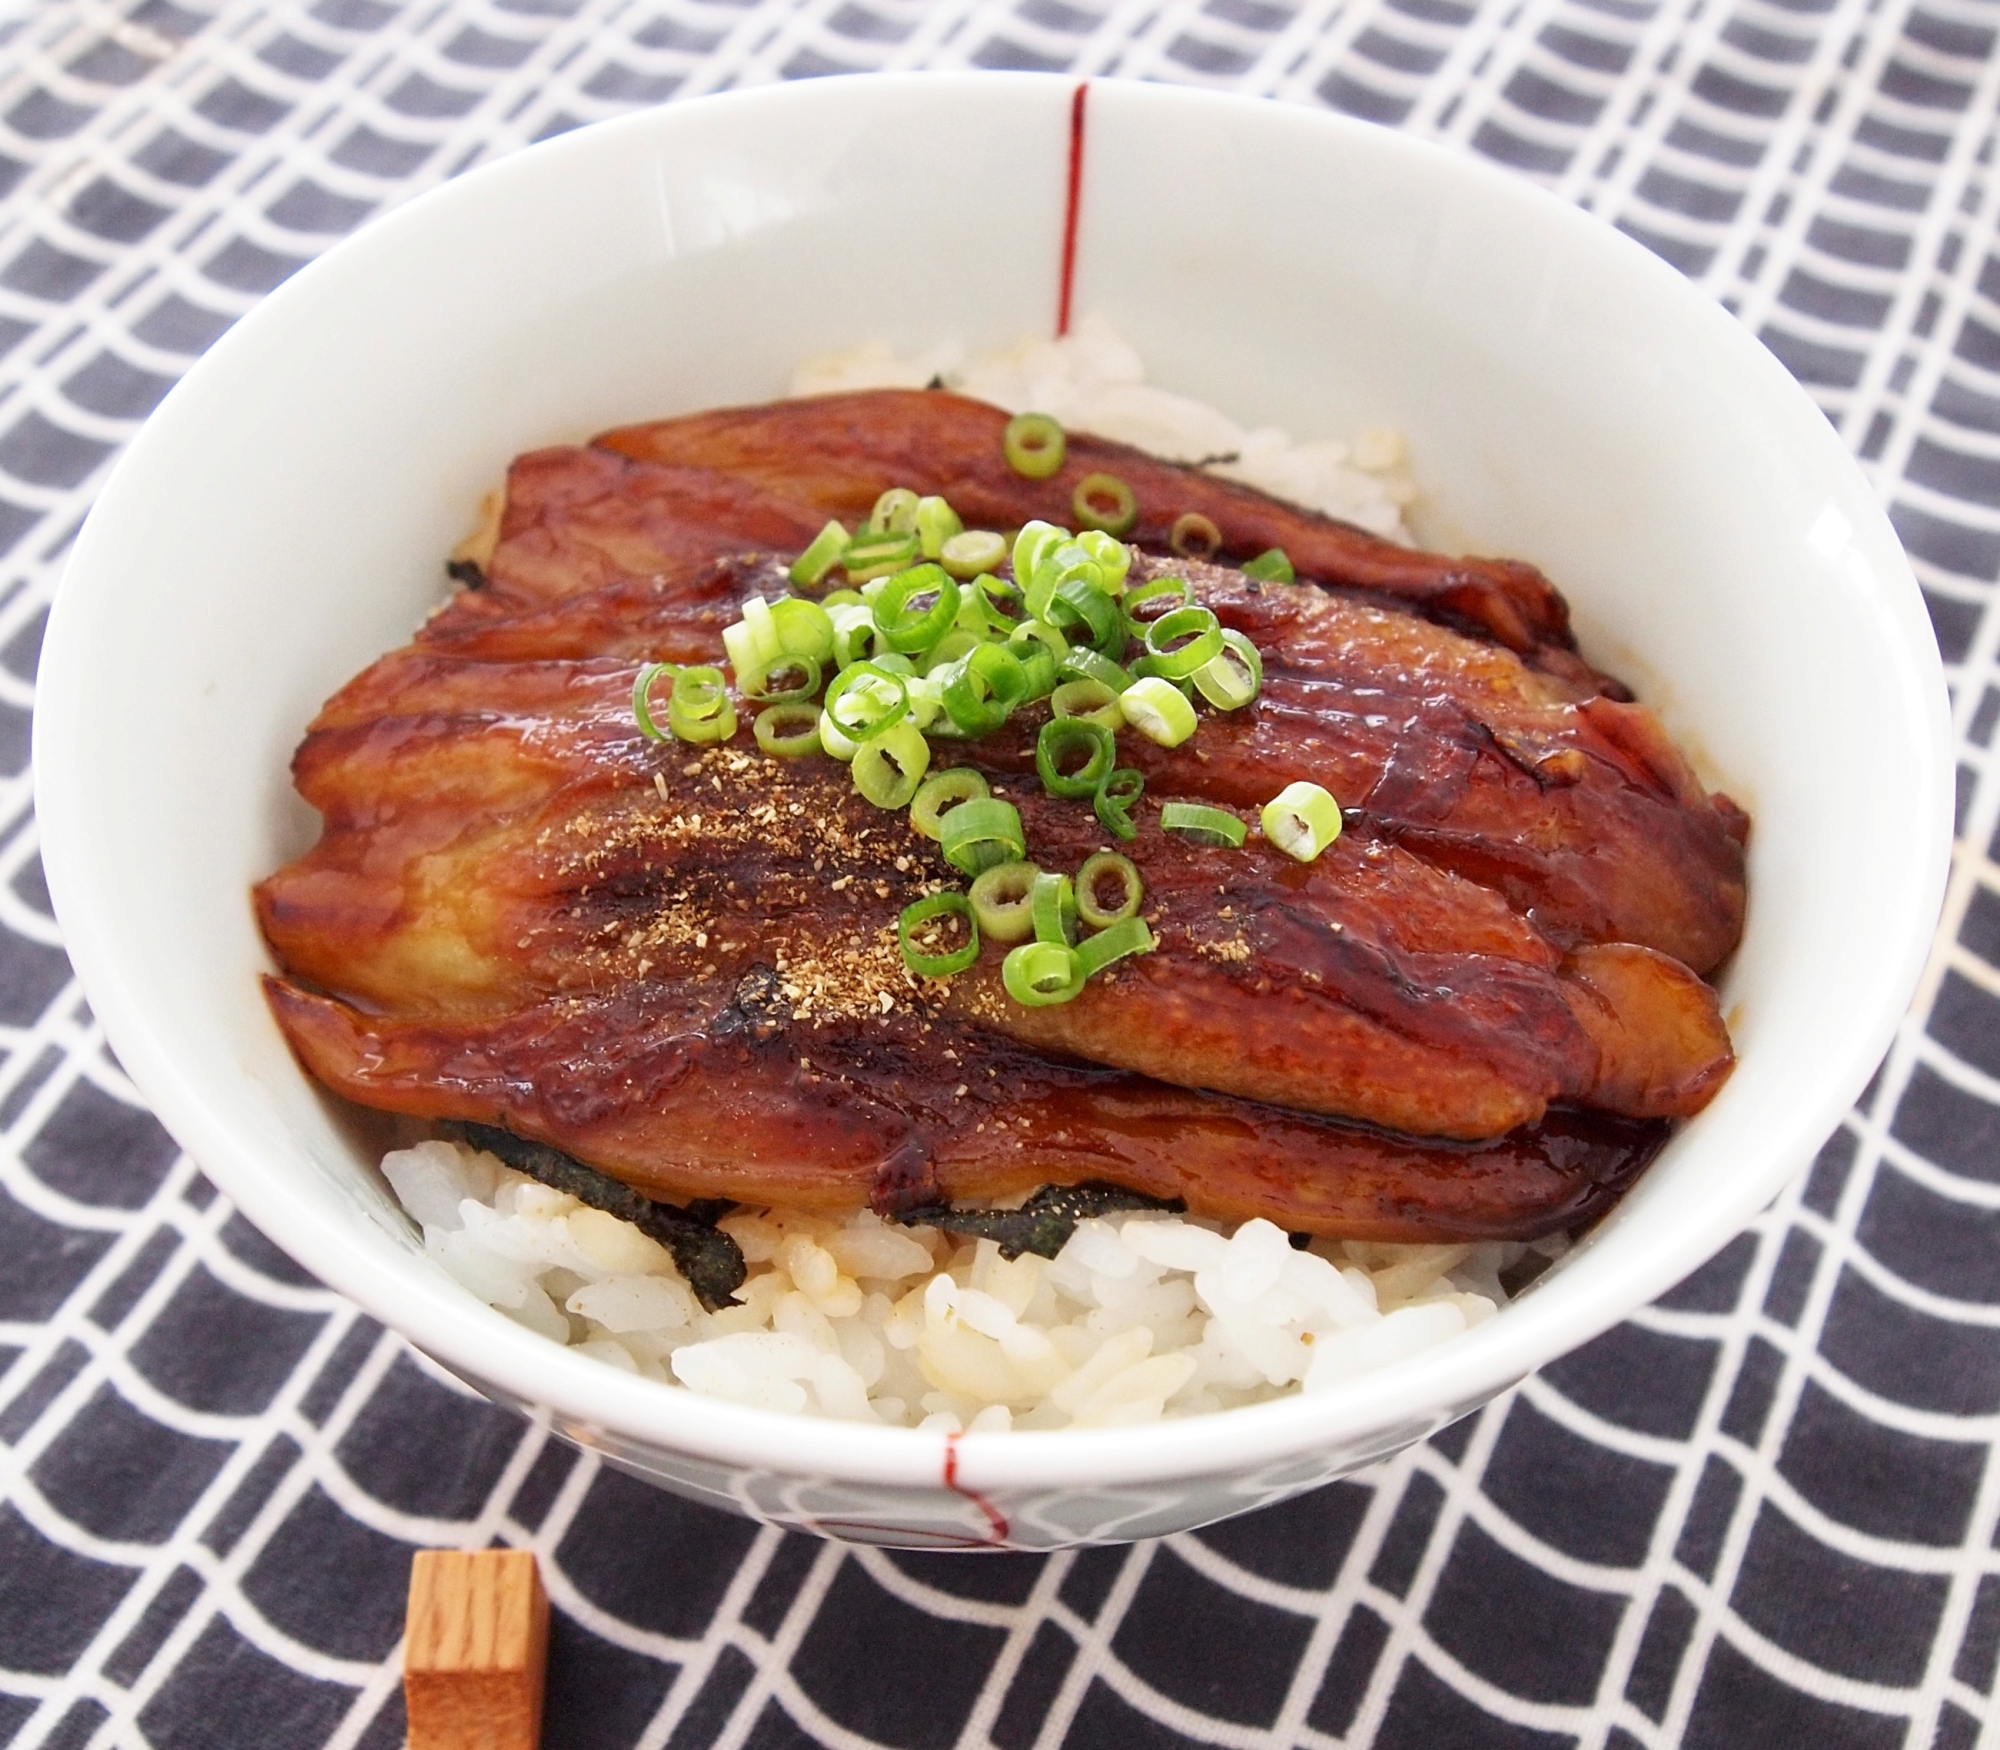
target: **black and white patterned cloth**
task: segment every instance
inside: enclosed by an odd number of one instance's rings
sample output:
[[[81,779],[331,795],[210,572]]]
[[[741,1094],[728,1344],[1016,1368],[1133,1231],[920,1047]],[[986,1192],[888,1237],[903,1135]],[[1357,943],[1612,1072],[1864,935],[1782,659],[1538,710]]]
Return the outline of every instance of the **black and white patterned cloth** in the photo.
[[[1996,242],[1997,0],[318,0],[0,0],[0,1628],[0,1744],[378,1750],[402,1743],[398,1638],[411,1548],[509,1543],[538,1551],[556,1606],[546,1741],[552,1747],[1336,1746],[1478,1750],[2000,1745],[1994,1683],[2000,1616],[2000,764],[1991,748],[2000,709],[2000,242]],[[174,1148],[111,1060],[66,962],[40,877],[26,757],[39,633],[69,542],[119,448],[175,379],[263,293],[367,217],[477,162],[628,108],[756,82],[874,69],[970,65],[1176,81],[1337,108],[1498,160],[1622,227],[1728,303],[1805,384],[1871,473],[1920,572],[1954,689],[1960,840],[1943,928],[1912,1016],[1865,1097],[1809,1175],[1717,1260],[1654,1307],[1418,1450],[1284,1507],[1153,1545],[1041,1557],[922,1557],[844,1550],[688,1506],[601,1467],[452,1384],[262,1241]],[[107,677],[106,706],[144,722],[145,677]]]

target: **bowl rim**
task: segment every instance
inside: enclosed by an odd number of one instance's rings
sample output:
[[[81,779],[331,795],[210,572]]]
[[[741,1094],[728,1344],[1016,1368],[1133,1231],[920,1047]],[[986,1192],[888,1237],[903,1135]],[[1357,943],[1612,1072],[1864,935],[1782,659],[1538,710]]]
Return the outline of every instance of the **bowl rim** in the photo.
[[[1183,1479],[1306,1454],[1383,1429],[1429,1432],[1602,1331],[1683,1278],[1742,1229],[1833,1131],[1885,1052],[1928,955],[1950,859],[1952,749],[1941,662],[1907,558],[1893,579],[1876,576],[1906,639],[1892,652],[1909,719],[1928,723],[1933,833],[1903,879],[1908,904],[1885,927],[1873,956],[1882,1001],[1781,1124],[1783,1141],[1725,1197],[1646,1254],[1645,1267],[1573,1307],[1557,1292],[1530,1296],[1504,1310],[1505,1342],[1469,1336],[1319,1396],[1292,1395],[1226,1412],[1134,1428],[954,1436],[758,1411],[624,1374],[527,1331],[436,1272],[384,1272],[381,1246],[299,1219],[287,1192],[240,1140],[165,1022],[140,1004],[120,968],[113,928],[94,901],[78,823],[87,815],[72,714],[90,683],[88,605],[96,556],[129,491],[205,387],[291,311],[427,222],[434,209],[502,194],[513,183],[648,141],[663,149],[726,110],[789,114],[920,90],[941,103],[1043,103],[1086,82],[1060,73],[915,72],[860,75],[738,90],[636,112],[522,149],[415,196],[325,252],[253,309],[187,373],[120,457],[74,546],[45,633],[34,726],[33,772],[47,883],[70,957],[120,1063],[163,1124],[246,1216],[320,1277],[454,1372],[552,1416],[583,1442],[644,1441],[704,1460],[830,1480],[907,1486],[1045,1489]],[[1463,152],[1320,109],[1229,93],[1115,80],[1090,82],[1093,102],[1247,118],[1322,135],[1336,151],[1399,155],[1418,168],[1609,251],[1705,313],[1731,367],[1760,374],[1819,421],[1817,462],[1840,484],[1843,508],[1888,523],[1854,460],[1780,363],[1720,305],[1633,239],[1537,185]]]

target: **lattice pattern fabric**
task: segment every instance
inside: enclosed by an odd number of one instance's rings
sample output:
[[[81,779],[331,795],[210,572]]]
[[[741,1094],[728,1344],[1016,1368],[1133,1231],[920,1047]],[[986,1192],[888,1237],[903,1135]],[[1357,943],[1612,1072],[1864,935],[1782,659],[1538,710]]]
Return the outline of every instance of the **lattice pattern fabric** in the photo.
[[[2000,779],[1991,745],[2000,710],[2000,256],[1994,238],[1998,7],[1990,0],[1104,0],[941,0],[245,0],[16,2],[0,7],[0,1178],[0,1744],[385,1747],[401,1742],[397,1646],[409,1548],[505,1541],[540,1552],[557,1608],[550,1746],[1055,1745],[1956,1746],[2000,1742],[1993,1692],[2000,1623]],[[723,1518],[647,1491],[468,1396],[269,1248],[179,1156],[113,1063],[69,973],[40,879],[26,761],[38,630],[67,545],[122,442],[198,355],[265,292],[370,215],[465,167],[582,123],[739,84],[868,69],[974,65],[1178,81],[1327,106],[1429,135],[1532,176],[1625,229],[1722,297],[1800,377],[1871,471],[1919,568],[1955,691],[1961,848],[1937,951],[1897,1047],[1812,1174],[1716,1262],[1662,1302],[1422,1449],[1284,1508],[1135,1550],[970,1561],[849,1552]],[[144,676],[107,677],[107,704],[144,723]]]

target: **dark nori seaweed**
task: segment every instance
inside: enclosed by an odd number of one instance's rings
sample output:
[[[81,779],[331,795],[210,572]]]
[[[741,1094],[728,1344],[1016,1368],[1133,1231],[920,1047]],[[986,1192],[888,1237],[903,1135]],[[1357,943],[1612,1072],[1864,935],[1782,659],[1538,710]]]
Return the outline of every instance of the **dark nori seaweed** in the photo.
[[[715,1220],[734,1206],[725,1200],[705,1200],[683,1209],[657,1201],[554,1148],[493,1127],[466,1122],[461,1128],[468,1143],[494,1154],[509,1167],[619,1219],[629,1222],[667,1249],[704,1308],[712,1312],[737,1303],[734,1292],[745,1279],[748,1270],[736,1241],[713,1225]]]
[[[474,561],[453,559],[447,562],[445,569],[453,579],[470,589],[478,590],[487,587],[488,580],[481,566]]]
[[[934,1205],[897,1213],[892,1218],[902,1224],[933,1226],[947,1232],[998,1241],[1002,1256],[1012,1261],[1026,1251],[1052,1260],[1068,1241],[1079,1221],[1115,1211],[1138,1210],[1185,1211],[1182,1200],[1162,1200],[1097,1181],[1070,1186],[1043,1186],[1016,1209],[954,1209],[947,1205]]]

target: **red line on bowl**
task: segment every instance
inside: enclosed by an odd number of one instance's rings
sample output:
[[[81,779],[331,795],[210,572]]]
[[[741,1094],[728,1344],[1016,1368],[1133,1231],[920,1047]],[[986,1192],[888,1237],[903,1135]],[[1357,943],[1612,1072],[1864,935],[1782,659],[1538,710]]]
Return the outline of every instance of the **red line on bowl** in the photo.
[[[1006,1547],[1010,1537],[1010,1526],[1006,1519],[983,1495],[959,1484],[957,1447],[960,1435],[956,1433],[946,1433],[942,1472],[943,1487],[961,1496],[976,1506],[986,1519],[992,1535],[986,1542],[986,1547]],[[1081,114],[1081,90],[1079,86],[1077,113]]]
[[[1060,273],[1059,304],[1056,331],[1057,339],[1066,336],[1070,327],[1075,255],[1084,159],[1086,108],[1088,82],[1077,84],[1071,100],[1066,207]]]

